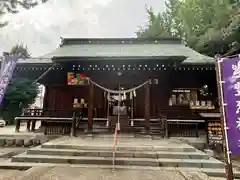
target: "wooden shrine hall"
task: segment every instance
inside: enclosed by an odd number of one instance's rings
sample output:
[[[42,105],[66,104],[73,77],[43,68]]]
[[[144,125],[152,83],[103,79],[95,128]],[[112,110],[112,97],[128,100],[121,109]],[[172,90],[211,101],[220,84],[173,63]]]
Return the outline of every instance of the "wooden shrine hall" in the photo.
[[[120,121],[121,130],[134,133],[141,132],[147,133],[152,132],[168,134],[177,134],[180,136],[191,136],[193,132],[197,136],[196,129],[204,130],[204,126],[205,118],[200,114],[218,111],[216,81],[215,74],[214,59],[200,54],[185,46],[179,38],[169,38],[69,38],[62,38],[61,43],[57,49],[50,53],[40,57],[20,60],[14,73],[15,76],[29,77],[30,72],[33,80],[43,75],[38,82],[45,86],[45,91],[43,109],[26,109],[24,115],[19,119],[29,119],[36,117],[44,122],[49,122],[51,117],[54,120],[51,126],[62,127],[55,132],[49,132],[46,129],[46,133],[70,133],[68,127],[76,126],[79,132],[87,132],[112,130],[116,122]],[[71,118],[75,119],[72,124]]]

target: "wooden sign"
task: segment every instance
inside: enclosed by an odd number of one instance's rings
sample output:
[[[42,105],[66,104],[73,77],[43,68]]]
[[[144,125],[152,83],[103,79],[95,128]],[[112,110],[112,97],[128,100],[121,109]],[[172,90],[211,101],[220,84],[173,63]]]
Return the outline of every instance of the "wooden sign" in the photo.
[[[212,146],[221,145],[222,143],[223,138],[222,129],[221,121],[217,121],[218,120],[214,121],[209,121],[208,124],[208,142],[210,146]]]
[[[67,75],[67,81],[68,85],[85,85],[89,84],[89,76],[88,78],[85,74],[81,73],[68,72]]]

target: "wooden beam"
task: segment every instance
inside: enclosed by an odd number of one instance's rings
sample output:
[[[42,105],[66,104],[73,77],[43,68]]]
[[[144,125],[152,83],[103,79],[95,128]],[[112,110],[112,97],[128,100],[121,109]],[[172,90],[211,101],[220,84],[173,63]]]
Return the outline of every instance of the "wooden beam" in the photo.
[[[147,131],[149,131],[150,115],[150,83],[147,83],[145,86],[145,126]]]
[[[91,83],[90,82],[89,89],[90,87],[89,92],[89,96],[88,111],[88,131],[90,132],[92,131],[93,119],[93,105],[94,101],[93,103],[94,89],[94,85]]]

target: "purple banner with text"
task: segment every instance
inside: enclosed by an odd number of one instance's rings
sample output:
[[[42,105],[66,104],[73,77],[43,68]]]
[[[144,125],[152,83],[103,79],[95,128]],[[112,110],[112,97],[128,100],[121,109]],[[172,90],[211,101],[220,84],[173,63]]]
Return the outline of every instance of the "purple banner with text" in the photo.
[[[15,68],[17,63],[18,58],[14,56],[6,56],[4,60],[3,62],[2,60],[3,65],[2,63],[3,67],[1,69],[2,71],[0,77],[0,104],[2,103],[5,92],[11,79]]]
[[[223,93],[223,98],[225,113],[226,125],[229,129],[227,131],[228,142],[229,146],[229,150],[231,151],[232,155],[240,155],[240,60],[239,56],[233,56],[235,57],[224,58],[222,59],[221,64],[222,87]]]

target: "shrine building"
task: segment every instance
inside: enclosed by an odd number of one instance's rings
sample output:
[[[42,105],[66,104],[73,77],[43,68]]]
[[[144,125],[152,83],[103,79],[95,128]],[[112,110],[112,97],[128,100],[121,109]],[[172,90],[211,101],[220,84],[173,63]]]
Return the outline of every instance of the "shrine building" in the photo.
[[[214,58],[202,55],[183,44],[180,38],[165,38],[62,38],[59,46],[56,50],[38,58],[32,58],[19,61],[13,75],[35,79],[42,75],[38,82],[45,86],[45,93],[44,97],[43,110],[51,110],[54,117],[72,117],[72,110],[74,101],[83,105],[84,111],[83,115],[88,129],[93,129],[98,120],[106,124],[110,117],[117,116],[114,107],[119,106],[118,102],[121,97],[121,107],[123,107],[121,121],[130,126],[134,126],[138,121],[143,121],[146,126],[151,126],[151,120],[161,117],[165,117],[170,122],[184,121],[198,122],[197,128],[204,130],[204,125],[200,124],[207,119],[201,114],[208,113],[218,112],[215,64]],[[116,92],[121,90],[121,94]]]

